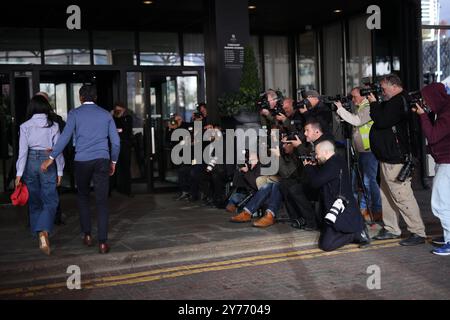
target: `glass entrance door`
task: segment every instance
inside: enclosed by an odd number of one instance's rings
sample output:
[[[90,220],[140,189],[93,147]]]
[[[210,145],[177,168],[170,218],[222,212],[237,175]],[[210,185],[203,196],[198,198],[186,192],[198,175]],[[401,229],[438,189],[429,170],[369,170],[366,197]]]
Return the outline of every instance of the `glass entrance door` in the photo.
[[[164,190],[176,188],[178,180],[176,169],[171,160],[171,148],[170,137],[168,133],[168,125],[171,115],[176,114],[180,115],[184,120],[189,122],[199,100],[198,86],[199,82],[198,76],[190,75],[162,75],[151,73],[146,73],[146,84],[147,96],[149,100],[150,110],[149,122],[151,137],[150,142],[152,146],[152,163],[150,168],[152,188],[158,190]]]
[[[179,114],[184,120],[189,122],[199,100],[204,91],[199,89],[202,83],[198,72],[183,75],[183,71],[161,72],[146,71],[148,72],[127,72],[127,96],[128,106],[133,115],[134,128],[133,128],[136,146],[132,156],[131,170],[133,182],[132,190],[136,193],[166,191],[174,190],[177,186],[177,175],[176,168],[172,165],[171,158],[170,136],[168,134],[168,125],[171,114]]]

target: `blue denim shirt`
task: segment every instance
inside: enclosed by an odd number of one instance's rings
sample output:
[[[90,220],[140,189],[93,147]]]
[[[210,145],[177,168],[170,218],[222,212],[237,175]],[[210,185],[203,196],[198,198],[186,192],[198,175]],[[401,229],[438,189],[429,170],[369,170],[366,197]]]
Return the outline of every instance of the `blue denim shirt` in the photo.
[[[52,127],[47,127],[47,114],[35,114],[32,118],[24,123],[20,127],[19,150],[19,155],[16,164],[17,173],[16,176],[22,177],[25,169],[28,155],[28,150],[52,150],[60,136],[58,123],[54,123]],[[56,159],[56,161],[58,176],[63,176],[63,171],[65,163],[63,155],[61,153]]]

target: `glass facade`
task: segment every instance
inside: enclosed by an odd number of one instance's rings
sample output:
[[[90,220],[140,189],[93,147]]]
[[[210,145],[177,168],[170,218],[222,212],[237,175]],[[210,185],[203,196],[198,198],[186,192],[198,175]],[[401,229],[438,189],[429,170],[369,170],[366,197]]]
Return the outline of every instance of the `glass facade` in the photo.
[[[203,34],[183,34],[184,64],[186,66],[205,66],[204,43]]]
[[[264,36],[264,63],[265,77],[264,81],[266,89],[270,88],[276,90],[281,90],[284,96],[291,96],[292,91],[291,86],[291,75],[290,58],[288,46],[288,37],[282,36]]]
[[[41,64],[41,53],[39,29],[24,29],[0,28],[0,64]]]
[[[347,92],[350,92],[353,87],[362,86],[361,79],[373,76],[372,75],[372,52],[371,33],[369,29],[363,27],[366,21],[366,17],[358,17],[360,18],[350,19],[348,26],[348,41],[349,47],[348,58],[346,67],[347,75],[347,81],[346,86]]]
[[[136,65],[135,36],[135,32],[106,31],[93,31],[93,41],[94,63],[96,65]]]
[[[422,0],[422,30],[423,68],[424,80],[425,84],[433,82],[442,82],[446,87],[448,93],[450,94],[450,30],[448,26],[450,22],[450,0]]]
[[[51,29],[44,29],[44,48],[45,64],[70,65],[90,65],[90,54],[89,35],[88,31],[81,30]]]
[[[324,74],[322,94],[333,96],[337,94],[341,94],[344,92],[343,83],[343,53],[342,32],[342,28],[340,23],[323,27],[323,62]]]
[[[146,66],[177,66],[181,65],[180,60],[179,44],[178,35],[175,33],[164,33],[142,32],[139,34],[140,42],[140,64]]]
[[[298,66],[298,87],[307,90],[317,89],[317,60],[316,39],[314,31],[310,31],[299,35],[298,41],[298,56],[297,60]]]

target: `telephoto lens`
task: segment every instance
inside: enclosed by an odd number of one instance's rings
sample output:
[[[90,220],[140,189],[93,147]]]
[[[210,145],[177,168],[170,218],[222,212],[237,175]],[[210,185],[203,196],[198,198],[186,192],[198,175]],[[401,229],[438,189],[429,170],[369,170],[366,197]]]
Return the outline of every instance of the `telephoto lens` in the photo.
[[[217,157],[213,157],[208,164],[206,168],[206,172],[208,173],[212,172],[217,162]]]
[[[335,223],[338,216],[340,214],[344,211],[348,202],[344,197],[340,196],[334,201],[334,202],[332,206],[329,210],[325,217],[325,221],[330,224],[334,224]]]

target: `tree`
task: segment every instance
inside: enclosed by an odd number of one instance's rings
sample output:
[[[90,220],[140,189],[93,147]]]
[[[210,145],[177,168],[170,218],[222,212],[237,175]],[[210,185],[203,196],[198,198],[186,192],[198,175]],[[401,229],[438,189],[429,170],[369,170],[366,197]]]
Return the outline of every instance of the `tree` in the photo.
[[[242,111],[252,112],[257,111],[256,102],[260,94],[262,87],[258,71],[258,67],[252,47],[246,46],[244,49],[244,61],[243,65],[239,91],[237,92],[227,93],[218,99],[218,103],[219,113],[223,116],[232,116],[237,114]]]

